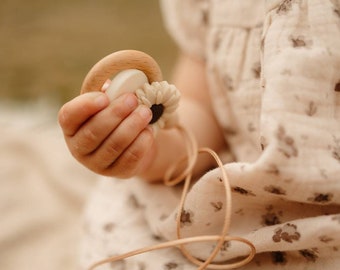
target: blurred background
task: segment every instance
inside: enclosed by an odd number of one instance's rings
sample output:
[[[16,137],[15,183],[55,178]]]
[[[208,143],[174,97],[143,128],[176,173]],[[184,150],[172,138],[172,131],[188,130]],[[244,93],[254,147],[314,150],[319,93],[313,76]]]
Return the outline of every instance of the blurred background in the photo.
[[[48,0],[0,0],[0,100],[28,101],[46,99],[62,103],[78,94],[81,83],[88,70],[100,59],[106,55],[121,49],[134,49],[141,50],[153,56],[159,63],[166,77],[169,73],[176,53],[174,44],[164,29],[159,8],[158,0],[141,1],[137,0],[71,0],[60,0],[56,1]]]
[[[57,112],[61,105],[79,94],[80,87],[85,76],[92,66],[103,57],[115,51],[123,49],[135,49],[144,51],[154,57],[161,67],[166,79],[170,76],[176,53],[175,46],[163,26],[158,0],[71,0],[0,0],[0,189],[0,270],[32,269],[37,270],[66,270],[76,269],[81,238],[83,220],[82,215],[86,203],[99,177],[76,162],[67,149],[57,122]]]

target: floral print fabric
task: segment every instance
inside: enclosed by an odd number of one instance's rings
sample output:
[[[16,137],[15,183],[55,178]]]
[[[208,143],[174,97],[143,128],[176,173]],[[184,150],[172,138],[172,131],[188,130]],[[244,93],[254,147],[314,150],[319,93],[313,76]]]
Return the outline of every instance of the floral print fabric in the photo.
[[[253,261],[241,269],[336,269],[340,263],[340,51],[340,1],[330,0],[162,0],[167,27],[183,50],[206,61],[210,91],[217,117],[223,129],[234,160],[225,164],[232,188],[232,214],[230,234],[248,239],[256,246],[257,254]],[[89,255],[87,262],[113,254],[175,237],[177,206],[179,199],[178,190],[159,185],[150,186],[137,180],[122,182],[106,179],[95,193],[88,210],[88,230],[90,237],[85,238],[85,249]],[[191,188],[181,215],[181,228],[183,237],[220,233],[225,212],[225,195],[219,169],[214,169],[203,176]],[[175,250],[150,253],[121,263],[122,269],[196,269]],[[247,246],[234,242],[226,242],[215,261],[219,262],[244,256],[249,252]],[[214,248],[214,243],[187,245],[192,255],[204,260]],[[123,190],[120,195],[121,201],[117,203],[116,196],[118,186]],[[104,228],[112,228],[108,234]]]

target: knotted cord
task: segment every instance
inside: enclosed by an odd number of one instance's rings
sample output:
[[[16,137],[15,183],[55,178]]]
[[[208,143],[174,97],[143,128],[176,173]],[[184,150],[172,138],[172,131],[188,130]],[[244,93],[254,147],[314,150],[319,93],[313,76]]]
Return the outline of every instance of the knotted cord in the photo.
[[[216,153],[211,148],[199,148],[195,138],[189,130],[177,123],[173,128],[177,128],[184,137],[187,155],[171,166],[166,172],[164,178],[164,184],[171,187],[176,185],[184,181],[183,189],[176,218],[177,229],[176,229],[177,239],[131,251],[124,254],[110,257],[97,262],[90,266],[88,270],[93,270],[101,265],[118,261],[140,254],[165,248],[178,247],[186,258],[192,263],[198,266],[197,270],[212,269],[234,269],[242,266],[250,262],[256,253],[255,247],[249,240],[239,237],[229,236],[228,233],[230,227],[232,206],[230,183],[225,169],[222,162]],[[220,235],[211,235],[182,238],[180,228],[181,220],[181,216],[184,209],[185,202],[191,183],[193,169],[200,153],[208,153],[213,157],[221,171],[221,177],[225,191],[225,204],[226,206],[223,226]],[[85,79],[82,88],[81,93],[92,91],[98,91],[109,76],[115,74],[121,69],[137,68],[143,71],[147,75],[149,82],[157,81],[161,81],[161,73],[157,64],[150,56],[138,51],[119,51],[106,57],[96,64],[88,74]],[[211,263],[218,254],[223,244],[229,241],[236,241],[246,244],[250,249],[249,255],[240,261],[232,263],[221,263],[217,264]],[[185,248],[185,244],[200,242],[208,242],[211,241],[216,241],[216,245],[210,255],[206,260],[202,261],[196,258]],[[186,163],[185,169],[175,177],[172,176],[182,163]]]

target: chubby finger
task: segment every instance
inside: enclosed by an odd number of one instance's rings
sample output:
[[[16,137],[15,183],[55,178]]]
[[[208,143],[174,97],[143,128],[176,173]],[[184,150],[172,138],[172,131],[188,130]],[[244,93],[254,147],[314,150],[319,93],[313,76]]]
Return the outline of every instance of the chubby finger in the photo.
[[[130,145],[119,157],[116,161],[106,168],[108,175],[113,175],[120,178],[129,178],[134,176],[138,174],[144,168],[145,164],[145,159],[151,150],[154,140],[153,132],[151,128],[145,128],[138,136]]]
[[[132,112],[129,116],[122,121],[119,125],[105,140],[90,156],[97,164],[98,167],[107,168],[113,164],[118,160],[122,153],[126,151],[130,146],[147,126],[152,117],[151,110],[147,107],[141,104],[137,109]]]
[[[137,97],[133,94],[129,93],[123,95],[112,101],[110,105],[95,115],[84,124],[77,132],[73,137],[69,138],[68,146],[71,150],[78,158],[89,154],[95,151],[98,147],[102,145],[105,140],[124,120],[126,118],[137,108],[138,104]]]
[[[88,119],[101,110],[108,106],[110,102],[108,98],[104,93],[98,92],[90,92],[85,94],[78,96],[72,100],[63,105],[59,112],[58,116],[58,120],[61,127],[63,131],[65,136],[73,136],[78,130]]]

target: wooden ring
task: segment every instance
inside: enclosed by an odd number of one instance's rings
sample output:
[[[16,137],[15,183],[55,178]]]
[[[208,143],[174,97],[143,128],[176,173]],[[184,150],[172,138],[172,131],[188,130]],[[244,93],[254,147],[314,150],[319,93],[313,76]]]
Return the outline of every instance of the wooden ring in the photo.
[[[140,70],[145,73],[148,79],[149,83],[156,81],[162,81],[162,75],[160,67],[157,63],[152,57],[145,53],[140,51],[134,50],[121,50],[113,53],[105,57],[95,64],[86,76],[83,82],[81,89],[81,94],[93,91],[101,91],[102,87],[107,79],[111,78],[119,72],[123,70],[130,69],[136,69]]]

